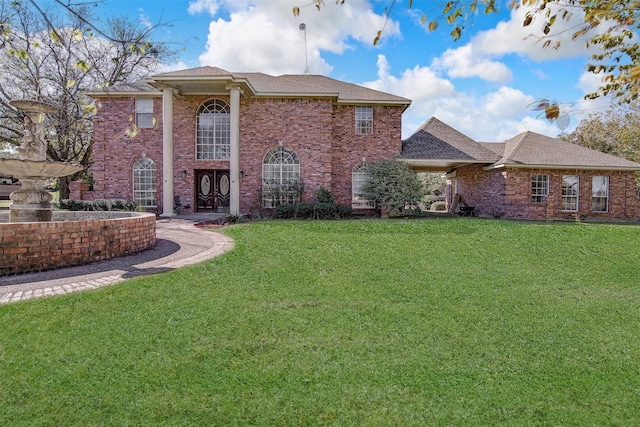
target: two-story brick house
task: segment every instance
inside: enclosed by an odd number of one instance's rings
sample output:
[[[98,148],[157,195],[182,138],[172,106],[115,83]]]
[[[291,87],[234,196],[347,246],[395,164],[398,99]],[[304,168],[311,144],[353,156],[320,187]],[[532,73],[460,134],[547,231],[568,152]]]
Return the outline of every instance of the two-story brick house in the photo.
[[[96,100],[97,112],[94,119],[94,190],[91,198],[117,198],[134,199],[146,208],[173,216],[175,196],[192,212],[214,211],[247,212],[256,205],[271,206],[275,198],[286,201],[297,197],[302,187],[301,200],[312,200],[315,191],[324,188],[332,192],[338,203],[360,208],[368,207],[360,189],[363,163],[395,156],[401,150],[401,117],[411,100],[318,75],[294,75],[272,76],[260,73],[237,73],[209,66],[155,75],[138,84],[124,85],[90,93]]]

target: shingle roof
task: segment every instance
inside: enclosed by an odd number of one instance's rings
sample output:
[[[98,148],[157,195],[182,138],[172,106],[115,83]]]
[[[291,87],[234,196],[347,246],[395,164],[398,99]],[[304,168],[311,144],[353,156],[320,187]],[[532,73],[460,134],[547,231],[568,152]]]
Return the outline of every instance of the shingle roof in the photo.
[[[435,118],[431,118],[426,122],[410,137],[402,142],[401,158],[416,159],[456,159],[492,163],[499,159],[499,156],[493,151],[486,148],[472,139],[454,129],[448,125]]]
[[[503,157],[495,165],[515,166],[526,165],[541,165],[558,167],[595,168],[619,168],[640,169],[640,164],[621,158],[557,139],[548,137],[532,132],[524,132],[506,141]]]
[[[185,78],[194,77],[201,77],[224,76],[228,76],[233,74],[223,69],[217,67],[207,66],[199,67],[193,68],[162,73],[154,75],[154,77],[162,78],[173,77]]]
[[[584,147],[531,132],[524,132],[502,143],[477,142],[435,118],[431,118],[426,122],[410,137],[402,142],[402,150],[399,157],[410,161],[414,160],[417,166],[427,160],[434,160],[430,166],[454,167],[467,163],[483,163],[492,168],[509,167],[540,167],[570,169],[640,170],[640,164]]]
[[[216,67],[204,66],[188,69],[157,74],[151,77],[150,81],[154,82],[201,81],[214,81],[245,82],[255,96],[302,96],[333,97],[339,102],[355,103],[360,102],[364,103],[399,104],[408,106],[412,101],[405,98],[346,82],[319,75],[290,75],[272,76],[264,73],[246,72],[232,72]],[[126,92],[131,89],[130,85],[113,86],[109,91]],[[153,87],[145,83],[147,90],[157,92]]]

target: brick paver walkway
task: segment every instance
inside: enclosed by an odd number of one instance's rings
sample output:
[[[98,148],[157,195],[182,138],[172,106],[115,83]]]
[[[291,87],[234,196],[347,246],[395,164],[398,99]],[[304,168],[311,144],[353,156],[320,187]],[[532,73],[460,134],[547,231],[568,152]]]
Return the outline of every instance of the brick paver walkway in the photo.
[[[107,260],[92,264],[42,272],[0,277],[0,304],[15,302],[28,299],[59,295],[111,285],[133,277],[167,271],[206,260],[231,250],[235,246],[232,239],[219,233],[204,230],[194,226],[198,220],[203,220],[202,216],[192,215],[157,220],[157,245],[138,254]]]

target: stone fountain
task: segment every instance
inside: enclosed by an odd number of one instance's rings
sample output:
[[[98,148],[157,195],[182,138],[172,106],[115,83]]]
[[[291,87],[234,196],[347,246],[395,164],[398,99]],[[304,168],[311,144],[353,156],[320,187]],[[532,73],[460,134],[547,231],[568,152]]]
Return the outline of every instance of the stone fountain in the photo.
[[[10,222],[40,222],[51,221],[53,211],[51,194],[44,190],[44,184],[47,179],[68,176],[84,170],[84,166],[46,160],[46,151],[47,143],[44,136],[43,121],[46,113],[57,112],[56,108],[48,104],[36,101],[24,100],[13,100],[9,103],[16,108],[26,113],[24,121],[24,133],[21,144],[18,149],[20,159],[0,159],[0,174],[9,175],[19,179],[23,187],[9,195],[12,203],[9,207],[10,211]]]

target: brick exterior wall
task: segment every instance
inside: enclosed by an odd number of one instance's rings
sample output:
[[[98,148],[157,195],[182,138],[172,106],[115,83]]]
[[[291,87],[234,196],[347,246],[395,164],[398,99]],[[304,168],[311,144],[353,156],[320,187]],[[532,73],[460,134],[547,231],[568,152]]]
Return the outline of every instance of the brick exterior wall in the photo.
[[[137,252],[153,246],[156,241],[156,219],[154,214],[136,214],[123,218],[99,220],[61,221],[30,223],[0,223],[0,258],[3,262],[0,266],[0,275],[42,270],[84,264]]]
[[[262,176],[262,162],[267,152],[280,144],[296,153],[300,160],[301,179],[305,188],[303,201],[312,201],[315,192],[322,187],[332,191],[338,203],[351,206],[351,175],[353,167],[365,158],[367,162],[374,162],[382,158],[392,158],[401,151],[401,119],[403,108],[399,106],[375,106],[373,114],[373,135],[355,135],[355,105],[334,105],[329,99],[285,98],[251,98],[243,96],[240,103],[240,170],[244,173],[240,183],[240,211],[247,212],[258,204]],[[126,132],[134,116],[135,102],[133,98],[102,98],[97,102],[98,110],[94,120],[94,192],[81,192],[83,198],[117,198],[132,199],[132,170],[134,162],[145,155],[156,163],[158,187],[157,202],[160,211],[162,202],[162,97],[154,99],[154,115],[157,121],[155,129],[140,129],[134,138],[127,137]],[[195,159],[196,116],[199,106],[208,99],[217,98],[229,103],[229,95],[217,96],[190,96],[174,98],[174,194],[180,196],[182,204],[192,206],[184,212],[192,212],[195,205],[195,172],[200,169],[217,170],[229,170],[229,161],[204,161]]]
[[[483,171],[482,164],[457,168],[455,179],[457,183],[458,193],[467,204],[475,207],[475,211],[478,216],[539,220],[572,219],[578,214],[582,219],[597,220],[612,220],[635,221],[640,217],[640,204],[636,194],[635,173],[631,171],[581,170],[527,169],[512,168]],[[593,176],[609,176],[609,212],[592,212],[591,207],[591,188]],[[575,175],[579,177],[579,196],[577,212],[562,211],[562,177],[566,175]],[[531,203],[531,178],[533,174],[549,174],[549,195],[540,203]]]

